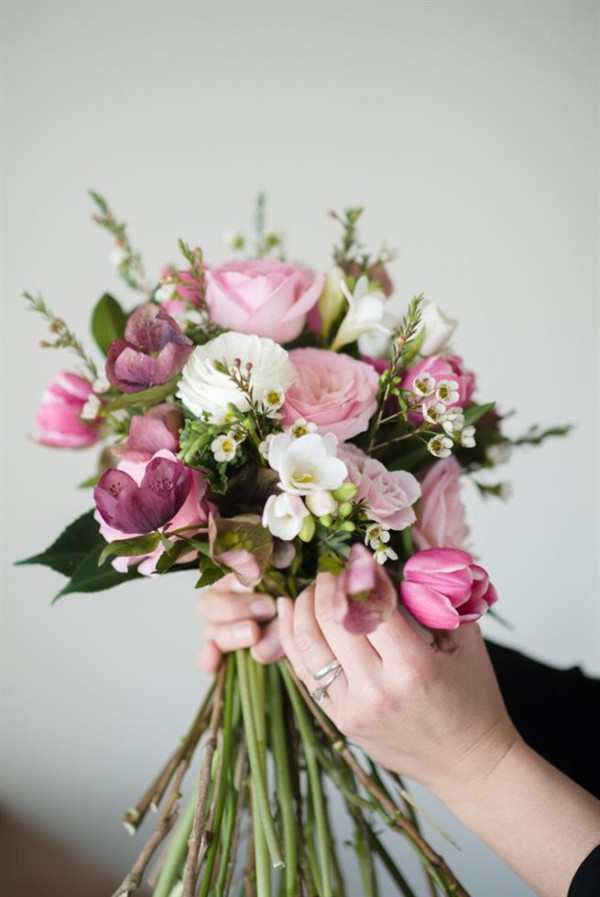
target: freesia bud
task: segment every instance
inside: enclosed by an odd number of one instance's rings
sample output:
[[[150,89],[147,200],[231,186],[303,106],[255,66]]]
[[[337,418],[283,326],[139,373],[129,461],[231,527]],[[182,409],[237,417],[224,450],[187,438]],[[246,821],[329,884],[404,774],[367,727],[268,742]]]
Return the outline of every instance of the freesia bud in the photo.
[[[320,517],[334,513],[337,508],[337,503],[330,492],[326,491],[319,491],[306,496],[305,502],[309,509],[315,516]]]

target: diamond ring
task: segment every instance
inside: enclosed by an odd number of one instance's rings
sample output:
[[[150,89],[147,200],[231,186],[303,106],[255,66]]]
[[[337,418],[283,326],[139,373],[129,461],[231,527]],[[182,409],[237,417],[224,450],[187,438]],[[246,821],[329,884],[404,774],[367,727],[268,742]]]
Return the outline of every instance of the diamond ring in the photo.
[[[327,694],[327,691],[329,687],[333,682],[343,671],[341,666],[338,662],[335,668],[331,669],[328,676],[326,672],[323,676],[327,676],[320,686],[318,687],[310,693],[310,697],[318,704],[322,704]]]

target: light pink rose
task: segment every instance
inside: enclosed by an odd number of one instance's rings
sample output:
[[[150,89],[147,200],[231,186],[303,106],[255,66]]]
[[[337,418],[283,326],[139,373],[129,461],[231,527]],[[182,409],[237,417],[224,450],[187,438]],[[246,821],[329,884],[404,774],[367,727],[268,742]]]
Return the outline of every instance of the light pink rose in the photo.
[[[351,443],[339,447],[338,456],[347,465],[349,480],[359,488],[354,501],[363,501],[369,518],[394,530],[401,530],[415,522],[416,516],[412,506],[421,495],[421,488],[417,480],[411,473],[404,471],[390,471],[380,462],[370,457]]]
[[[377,563],[372,552],[360,543],[354,543],[351,548],[347,567],[337,578],[337,586],[333,598],[333,619],[343,625],[346,630],[354,634],[366,634],[375,630],[379,624],[389,617],[397,607],[397,592],[389,577],[381,565]]]
[[[452,456],[434,463],[421,482],[421,497],[417,511],[417,521],[413,529],[413,536],[416,546],[423,550],[436,547],[463,548],[469,532],[465,519],[465,509],[460,497],[460,483],[461,465]]]
[[[485,570],[474,563],[471,555],[464,551],[451,548],[435,548],[415,553],[405,564],[403,572],[404,578],[399,588],[404,605],[418,622],[429,628],[447,630],[456,629],[460,624],[475,621],[490,609],[497,600],[497,594]]]
[[[286,343],[296,338],[302,331],[307,313],[316,303],[323,288],[324,278],[322,274],[314,278],[310,272],[276,260],[260,259],[247,261],[234,261],[221,266],[208,269],[205,274],[206,298],[212,320],[219,325],[236,331],[270,338],[279,343]]]
[[[469,402],[475,389],[475,375],[464,368],[462,358],[455,356],[446,357],[439,355],[433,355],[423,359],[407,371],[402,382],[402,388],[409,390],[413,389],[415,381],[426,373],[433,377],[437,383],[443,380],[449,380],[457,383],[458,399],[454,402],[446,402],[447,407],[452,407],[456,405],[463,407]],[[423,400],[426,404],[437,400],[434,395]]]
[[[185,534],[191,536],[200,528],[207,525],[209,506],[206,498],[207,486],[198,471],[185,467],[190,486],[187,497],[170,521],[170,529],[190,527]],[[160,543],[154,551],[146,555],[127,557],[117,557],[112,560],[114,568],[120,572],[127,572],[128,567],[139,563],[138,572],[144,575],[153,575],[156,571],[156,563],[165,550]],[[137,485],[141,486],[149,464],[159,458],[163,458],[182,466],[173,453],[166,450],[160,450],[148,461],[122,460],[115,470],[122,471],[134,480]],[[100,532],[107,542],[136,537],[140,532],[125,532],[106,523],[98,509],[94,515],[100,526]],[[196,552],[188,552],[181,556],[176,563],[184,563],[194,558]],[[132,511],[137,511],[140,501],[136,495],[131,495]]]
[[[36,425],[40,431],[36,440],[42,444],[64,448],[83,448],[96,443],[100,438],[98,427],[102,421],[98,418],[88,421],[81,420],[80,416],[87,401],[93,393],[91,381],[67,371],[61,371],[56,375],[43,396],[43,402],[36,417]]]
[[[371,365],[356,360],[346,354],[311,348],[291,350],[289,357],[297,373],[297,378],[287,390],[284,404],[282,408],[284,425],[292,425],[299,417],[316,424],[321,433],[333,432],[341,441],[349,439],[366,430],[377,406],[378,375]]]

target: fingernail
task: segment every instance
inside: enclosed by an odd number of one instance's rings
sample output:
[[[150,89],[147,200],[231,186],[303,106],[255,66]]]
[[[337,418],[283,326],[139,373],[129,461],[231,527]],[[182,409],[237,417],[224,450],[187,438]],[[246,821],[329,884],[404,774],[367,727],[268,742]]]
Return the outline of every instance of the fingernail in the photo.
[[[247,645],[253,642],[254,634],[254,626],[249,622],[243,622],[235,625],[232,630],[232,634],[235,642],[241,645]]]
[[[270,597],[265,597],[253,601],[250,605],[250,611],[254,616],[262,618],[269,618],[275,615],[275,601]]]
[[[279,597],[276,602],[277,606],[277,613],[279,618],[284,620],[289,617],[290,609],[289,603],[287,599],[283,597]]]

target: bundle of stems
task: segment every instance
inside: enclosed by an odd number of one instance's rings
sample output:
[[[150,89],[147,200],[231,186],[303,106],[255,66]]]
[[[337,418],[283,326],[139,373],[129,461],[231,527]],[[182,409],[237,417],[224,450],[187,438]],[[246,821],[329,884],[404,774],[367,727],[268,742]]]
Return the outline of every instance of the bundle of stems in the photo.
[[[325,784],[327,778],[344,799],[353,829],[353,845],[365,897],[382,897],[381,872],[386,878],[385,895],[392,882],[396,893],[409,897],[418,897],[379,836],[382,825],[400,833],[413,846],[423,867],[429,895],[469,896],[441,856],[423,839],[414,809],[399,778],[391,786],[377,767],[349,746],[318,706],[313,702],[285,660],[267,667],[257,664],[246,650],[229,655],[223,662],[208,693],[189,730],[136,806],[126,812],[123,823],[134,834],[151,808],[158,812],[155,827],[127,876],[112,897],[127,897],[141,887],[148,866],[169,833],[174,830],[170,844],[150,877],[154,897],[346,897],[348,891],[328,807]],[[197,749],[201,755],[195,794],[181,813],[181,784]]]

